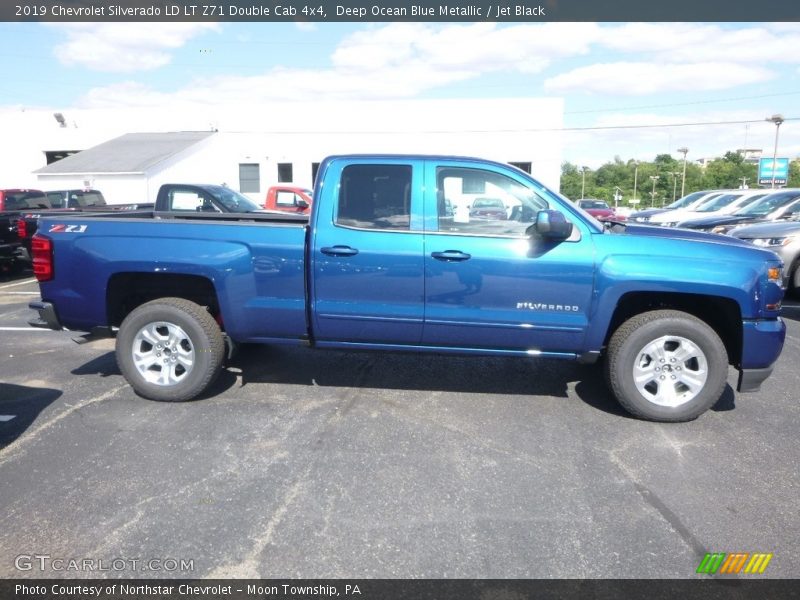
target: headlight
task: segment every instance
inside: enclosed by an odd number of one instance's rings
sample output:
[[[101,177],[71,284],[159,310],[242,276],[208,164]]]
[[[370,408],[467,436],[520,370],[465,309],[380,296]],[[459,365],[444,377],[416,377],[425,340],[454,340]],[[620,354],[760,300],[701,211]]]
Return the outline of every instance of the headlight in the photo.
[[[747,240],[757,246],[766,247],[780,247],[788,245],[795,241],[796,238],[793,236],[785,236],[787,237],[764,238],[758,238]]]
[[[767,270],[768,280],[773,283],[782,284],[782,267],[769,267]]]

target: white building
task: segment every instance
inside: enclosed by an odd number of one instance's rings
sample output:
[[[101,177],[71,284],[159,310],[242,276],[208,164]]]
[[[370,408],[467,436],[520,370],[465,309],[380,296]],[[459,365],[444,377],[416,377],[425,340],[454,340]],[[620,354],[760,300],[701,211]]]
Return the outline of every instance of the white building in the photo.
[[[43,110],[0,111],[0,125],[16,143],[0,145],[0,187],[34,187],[47,190],[82,187],[99,188],[111,203],[153,201],[159,185],[167,181],[180,182],[224,183],[259,200],[270,185],[287,181],[310,187],[319,163],[326,155],[348,153],[388,153],[449,154],[481,157],[516,164],[550,187],[558,189],[562,156],[563,102],[559,99],[518,99],[428,100],[304,103],[278,103],[254,106],[232,105],[226,108],[193,106],[147,109],[64,110],[61,114]],[[92,148],[91,152],[52,162],[55,157]]]

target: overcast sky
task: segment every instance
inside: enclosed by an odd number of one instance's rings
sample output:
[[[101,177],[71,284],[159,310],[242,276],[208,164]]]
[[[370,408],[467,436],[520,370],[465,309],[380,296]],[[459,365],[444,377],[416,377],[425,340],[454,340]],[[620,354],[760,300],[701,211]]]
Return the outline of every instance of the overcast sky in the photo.
[[[565,160],[594,168],[616,156],[650,161],[661,152],[680,157],[677,148],[688,146],[690,160],[740,148],[761,148],[771,157],[776,127],[764,119],[778,112],[788,119],[780,128],[779,156],[800,156],[800,119],[800,97],[800,24],[601,23],[497,24],[492,23],[452,24],[395,23],[353,24],[209,23],[72,24],[2,23],[0,27],[0,107],[46,108],[63,112],[73,108],[148,106],[158,110],[179,105],[227,103],[241,97],[250,103],[274,100],[529,97],[564,98]]]

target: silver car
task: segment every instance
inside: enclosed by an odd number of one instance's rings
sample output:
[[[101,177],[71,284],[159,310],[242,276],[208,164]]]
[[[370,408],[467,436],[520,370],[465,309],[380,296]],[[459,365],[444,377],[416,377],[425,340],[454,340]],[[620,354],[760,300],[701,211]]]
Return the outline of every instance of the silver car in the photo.
[[[729,235],[748,241],[760,247],[772,250],[784,261],[784,284],[787,294],[800,295],[800,217],[796,217],[792,220],[788,221],[763,223],[741,226],[730,231]]]

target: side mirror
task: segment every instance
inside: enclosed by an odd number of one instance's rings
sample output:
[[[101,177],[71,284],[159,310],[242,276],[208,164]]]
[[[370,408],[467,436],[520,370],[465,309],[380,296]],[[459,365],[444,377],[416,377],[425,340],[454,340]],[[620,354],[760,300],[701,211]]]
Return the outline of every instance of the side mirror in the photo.
[[[542,237],[553,240],[564,240],[570,237],[573,229],[573,225],[561,212],[554,210],[542,210],[537,212],[533,228],[536,234]]]
[[[310,206],[308,202],[305,200],[301,198],[297,198],[295,201],[295,205],[299,208],[304,210],[308,208]]]

